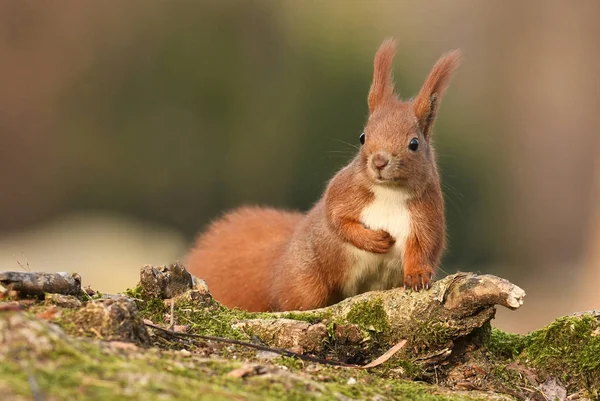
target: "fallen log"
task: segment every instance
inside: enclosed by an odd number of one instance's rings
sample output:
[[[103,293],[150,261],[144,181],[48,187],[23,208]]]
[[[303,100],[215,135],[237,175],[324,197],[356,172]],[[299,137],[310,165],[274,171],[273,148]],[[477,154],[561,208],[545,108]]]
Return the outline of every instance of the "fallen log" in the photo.
[[[470,273],[457,273],[435,283],[430,291],[414,292],[400,288],[384,291],[368,292],[345,300],[332,306],[312,311],[276,313],[256,319],[247,319],[234,326],[259,337],[269,345],[294,348],[298,352],[320,352],[330,345],[322,342],[323,335],[333,329],[335,340],[353,344],[377,343],[377,347],[390,347],[406,338],[413,351],[436,350],[452,347],[452,341],[468,335],[494,318],[496,305],[501,305],[511,309],[518,309],[523,303],[525,291],[504,279],[490,275],[478,275]]]

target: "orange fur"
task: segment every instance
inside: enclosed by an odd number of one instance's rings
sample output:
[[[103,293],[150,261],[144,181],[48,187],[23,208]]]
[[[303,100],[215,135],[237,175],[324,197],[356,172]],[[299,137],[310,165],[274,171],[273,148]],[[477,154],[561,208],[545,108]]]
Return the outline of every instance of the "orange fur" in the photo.
[[[419,200],[408,203],[412,218],[412,234],[408,239],[405,253],[404,266],[405,287],[419,289],[427,287],[432,280],[436,268],[440,261],[445,245],[445,218],[443,206],[443,196],[439,186],[431,185]]]
[[[262,208],[243,208],[230,213],[214,223],[200,237],[184,263],[193,274],[206,280],[215,298],[230,307],[238,307],[252,311],[314,309],[340,301],[345,296],[373,288],[386,288],[402,284],[415,290],[429,287],[444,248],[445,238],[444,204],[434,153],[430,140],[433,123],[443,94],[448,85],[451,74],[458,64],[459,52],[455,51],[443,57],[436,63],[415,100],[404,102],[395,95],[392,74],[392,63],[396,46],[392,39],[385,39],[375,56],[373,80],[368,96],[369,118],[364,130],[365,141],[356,157],[331,179],[321,200],[306,214]],[[399,283],[394,272],[402,269]],[[410,146],[416,139],[419,145],[413,150]]]
[[[396,46],[395,42],[391,37],[384,40],[375,56],[373,79],[368,98],[368,104],[370,113],[373,113],[376,108],[383,103],[393,97],[394,89],[394,85],[392,75],[392,64],[396,51]]]
[[[267,296],[271,279],[269,268],[282,253],[285,245],[295,228],[304,219],[301,213],[292,213],[266,208],[248,207],[236,210],[224,216],[209,227],[206,234],[199,238],[194,249],[187,257],[185,263],[189,270],[206,281],[213,296],[226,306],[231,307],[239,306],[251,311],[263,311],[269,309],[269,300]]]
[[[432,123],[436,117],[440,99],[449,85],[451,75],[458,66],[460,61],[460,50],[454,50],[442,56],[434,66],[416,98],[414,104],[414,112],[423,128],[426,137],[429,135]]]

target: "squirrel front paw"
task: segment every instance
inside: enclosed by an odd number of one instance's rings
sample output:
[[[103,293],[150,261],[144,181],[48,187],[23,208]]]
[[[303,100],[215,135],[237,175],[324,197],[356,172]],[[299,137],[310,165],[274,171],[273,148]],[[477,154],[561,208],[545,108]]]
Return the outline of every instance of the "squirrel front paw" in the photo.
[[[404,289],[411,289],[415,291],[419,291],[422,289],[429,290],[433,281],[433,270],[431,267],[423,266],[414,268],[416,267],[411,268],[409,267],[405,267],[404,274]]]
[[[381,254],[387,253],[395,243],[395,239],[387,232],[383,230],[368,230],[369,234],[364,240],[359,248],[369,252]]]

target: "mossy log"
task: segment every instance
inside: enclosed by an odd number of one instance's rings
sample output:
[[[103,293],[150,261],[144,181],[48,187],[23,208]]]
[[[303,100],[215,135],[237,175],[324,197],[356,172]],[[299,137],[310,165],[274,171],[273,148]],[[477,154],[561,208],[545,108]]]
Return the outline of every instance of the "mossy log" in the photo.
[[[327,333],[327,325],[335,341],[342,342],[346,348],[363,345],[357,349],[364,349],[365,342],[373,344],[372,352],[380,352],[382,347],[387,348],[406,338],[414,351],[439,351],[439,347],[449,349],[453,347],[453,341],[464,337],[481,328],[494,317],[496,304],[515,310],[522,305],[525,294],[523,290],[506,280],[490,275],[479,275],[468,273],[458,273],[437,281],[429,291],[415,292],[401,288],[384,291],[369,292],[348,299],[329,307],[312,311],[280,313],[258,319],[252,319],[241,322],[235,326],[259,337],[272,346],[292,347],[299,352],[319,352],[330,346],[321,340]],[[290,316],[314,322],[310,324],[291,319],[275,319],[273,318]]]
[[[523,303],[524,291],[508,282],[495,276],[459,273],[438,281],[430,291],[416,293],[400,289],[362,294],[327,308],[311,311],[276,313],[253,313],[225,308],[213,299],[203,281],[189,277],[179,264],[159,268],[145,267],[141,285],[121,295],[67,296],[46,294],[45,299],[12,299],[9,291],[0,295],[0,395],[15,399],[32,399],[41,395],[53,399],[262,399],[313,399],[326,400],[371,399],[508,399],[597,398],[600,390],[600,312],[588,312],[562,318],[542,329],[525,336],[504,333],[491,327],[496,305],[516,309]],[[309,362],[212,340],[205,336],[214,336],[295,351],[299,354],[344,363],[363,365],[379,356],[401,340],[407,340],[407,346],[381,365],[368,369],[329,366],[320,362]],[[154,290],[144,289],[147,282]]]

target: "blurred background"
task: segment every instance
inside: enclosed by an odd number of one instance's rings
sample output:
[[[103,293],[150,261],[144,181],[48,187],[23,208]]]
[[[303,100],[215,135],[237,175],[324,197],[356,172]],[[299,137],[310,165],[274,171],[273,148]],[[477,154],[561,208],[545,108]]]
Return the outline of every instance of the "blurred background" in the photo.
[[[246,203],[306,210],[319,198],[327,180],[352,158],[367,115],[366,98],[371,79],[373,55],[384,37],[395,36],[399,45],[395,66],[396,87],[405,99],[414,96],[436,59],[447,50],[461,47],[464,60],[440,108],[435,135],[447,206],[449,245],[439,276],[459,270],[491,273],[505,277],[527,290],[526,304],[517,312],[499,310],[495,325],[520,334],[538,328],[561,315],[600,307],[600,45],[600,3],[468,1],[211,1],[189,2],[141,1],[115,2],[0,2],[0,270],[77,271],[97,290],[117,293],[135,285],[142,264],[164,264],[183,258],[198,231],[226,210]]]

